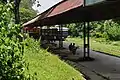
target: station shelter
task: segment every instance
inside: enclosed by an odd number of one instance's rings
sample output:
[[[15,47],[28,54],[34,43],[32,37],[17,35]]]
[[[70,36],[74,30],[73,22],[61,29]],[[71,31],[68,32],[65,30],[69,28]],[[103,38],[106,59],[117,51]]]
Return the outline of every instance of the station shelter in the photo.
[[[87,58],[91,57],[90,56],[90,51],[89,53],[90,47],[89,36],[90,36],[89,32],[90,26],[89,22],[94,21],[105,20],[109,19],[118,18],[120,17],[120,0],[64,0],[55,5],[50,8],[44,12],[38,15],[31,20],[23,24],[23,27],[38,27],[38,26],[40,27],[47,26],[49,27],[55,25],[59,25],[59,30],[62,31],[62,28],[64,24],[75,23],[85,22],[84,23],[84,32],[83,30],[84,36],[84,56],[82,57]],[[61,46],[59,47],[62,47],[62,39],[60,39],[59,42]]]

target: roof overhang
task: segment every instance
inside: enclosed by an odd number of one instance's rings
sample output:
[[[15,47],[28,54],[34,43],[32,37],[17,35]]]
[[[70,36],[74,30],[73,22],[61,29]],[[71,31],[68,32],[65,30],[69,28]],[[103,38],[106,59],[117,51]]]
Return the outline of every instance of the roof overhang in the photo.
[[[81,7],[83,4],[83,0],[64,0],[55,5],[50,8],[44,12],[36,16],[33,20],[29,21],[28,22],[23,24],[23,26],[27,26],[31,27],[40,25],[43,26],[44,24],[43,25],[44,21],[43,23],[44,19],[53,17],[59,15],[60,15],[69,11],[78,7]]]
[[[53,25],[57,25],[62,24],[73,23],[87,21],[85,22],[92,21],[104,20],[108,19],[120,17],[120,9],[119,11],[120,5],[120,0],[109,0],[103,1],[99,3],[96,4],[83,7],[82,4],[83,6],[83,0],[81,1],[81,5],[77,6],[78,7],[71,8],[68,10],[59,14],[50,16],[50,15],[58,5],[53,7],[49,10],[50,13],[47,15],[43,17],[39,17],[39,19],[35,20],[35,21],[28,24],[25,26],[41,26],[48,25],[46,26]],[[61,4],[60,2],[59,6]],[[47,11],[46,15],[48,13]],[[69,1],[71,0],[66,0]],[[51,12],[50,11],[51,9]]]

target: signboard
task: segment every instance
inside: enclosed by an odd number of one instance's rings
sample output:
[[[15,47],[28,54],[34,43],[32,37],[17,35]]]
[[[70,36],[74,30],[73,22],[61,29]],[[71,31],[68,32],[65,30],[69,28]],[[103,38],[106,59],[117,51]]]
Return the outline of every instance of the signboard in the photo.
[[[106,0],[85,0],[85,6],[87,6],[95,4]]]

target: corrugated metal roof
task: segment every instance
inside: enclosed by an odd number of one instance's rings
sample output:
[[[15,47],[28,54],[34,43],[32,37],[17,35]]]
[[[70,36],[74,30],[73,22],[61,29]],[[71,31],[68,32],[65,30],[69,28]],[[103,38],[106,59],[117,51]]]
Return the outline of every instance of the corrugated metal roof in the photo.
[[[53,6],[44,12],[38,15],[32,20],[28,21],[28,22],[23,24],[23,26],[29,26],[32,27],[30,26],[34,27],[35,25],[36,24],[39,22],[36,22],[46,18],[51,17],[56,15],[61,14],[72,9],[79,7],[83,5],[83,0],[64,0],[59,3]],[[34,23],[34,26],[33,25]]]
[[[83,6],[83,0],[66,0],[66,1],[56,6],[53,10],[48,16],[49,17],[57,15],[70,10],[81,6],[82,4]]]

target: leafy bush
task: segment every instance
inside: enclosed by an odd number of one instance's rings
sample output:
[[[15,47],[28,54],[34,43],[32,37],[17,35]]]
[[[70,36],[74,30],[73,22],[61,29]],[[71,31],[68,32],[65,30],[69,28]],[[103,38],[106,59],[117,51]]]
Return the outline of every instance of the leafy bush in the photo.
[[[0,80],[18,80],[25,79],[24,73],[25,69],[25,63],[23,58],[24,48],[23,42],[21,42],[21,37],[20,30],[21,32],[20,25],[15,25],[13,22],[13,15],[11,11],[12,7],[12,5],[8,3],[8,4],[5,5],[1,4],[0,5],[0,15],[1,13],[0,20],[0,46],[1,44],[0,49]]]
[[[110,28],[107,30],[108,38],[111,40],[116,40],[114,41],[120,40],[120,25],[116,23],[115,23],[113,24],[112,24]]]
[[[106,38],[108,40],[116,40],[114,41],[120,40],[120,24],[118,22],[114,22],[114,21],[110,19],[111,20],[99,21],[93,22],[92,21],[91,26],[95,26],[93,28],[92,36],[98,38]]]
[[[83,33],[83,23],[70,23],[72,24],[67,24],[66,27],[69,28],[69,32],[68,30],[70,36],[75,37],[81,36],[82,37],[83,36],[82,31]]]
[[[97,32],[93,35],[91,36],[94,36],[96,38],[100,38],[104,35],[99,32]]]

